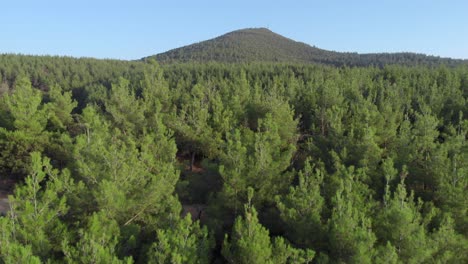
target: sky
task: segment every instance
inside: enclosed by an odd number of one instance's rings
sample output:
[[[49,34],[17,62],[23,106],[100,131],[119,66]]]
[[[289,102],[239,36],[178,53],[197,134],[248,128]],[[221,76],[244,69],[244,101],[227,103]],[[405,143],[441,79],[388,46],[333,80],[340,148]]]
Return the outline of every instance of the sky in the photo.
[[[59,55],[64,56],[106,58],[132,60],[159,53],[182,46],[212,38],[237,29],[259,27],[266,27],[283,36],[328,50],[365,53],[382,52],[414,52],[437,56],[468,59],[468,1],[464,0],[408,0],[340,1],[334,0],[310,1],[257,1],[253,0],[181,1],[177,0],[159,1],[131,0],[127,1],[73,0],[47,1],[0,0],[0,53],[16,53],[36,55]]]

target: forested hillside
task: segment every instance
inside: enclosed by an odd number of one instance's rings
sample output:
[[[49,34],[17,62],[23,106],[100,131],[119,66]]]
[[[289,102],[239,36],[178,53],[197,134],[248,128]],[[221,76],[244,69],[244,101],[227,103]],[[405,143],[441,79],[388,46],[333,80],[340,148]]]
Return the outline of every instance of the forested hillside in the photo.
[[[293,63],[176,63],[159,65],[150,59],[143,62],[6,55],[0,55],[0,182],[14,183],[14,191],[1,186],[9,194],[9,207],[0,218],[0,263],[458,263],[468,263],[468,159],[467,130],[468,67],[427,66],[339,67]]]
[[[430,56],[408,52],[392,53],[376,53],[362,54],[330,51],[322,49],[289,39],[273,32],[265,28],[252,28],[248,29],[237,30],[215,38],[172,50],[142,59],[156,58],[160,63],[189,62],[210,62],[233,63],[259,62],[308,63],[320,64],[336,66],[374,66],[381,67],[394,64],[410,66],[416,66],[420,65],[431,66],[443,64],[449,66],[468,65],[468,61]]]

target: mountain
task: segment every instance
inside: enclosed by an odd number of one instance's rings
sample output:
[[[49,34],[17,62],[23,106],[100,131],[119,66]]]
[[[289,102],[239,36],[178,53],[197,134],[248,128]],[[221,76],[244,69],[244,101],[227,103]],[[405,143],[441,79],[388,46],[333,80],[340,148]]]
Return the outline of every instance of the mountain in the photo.
[[[449,66],[455,66],[461,64],[468,64],[468,60],[463,60],[437,57],[414,53],[379,53],[363,54],[331,51],[323,49],[290,39],[273,32],[265,28],[250,28],[231,32],[215,38],[175,49],[149,57],[143,58],[143,60],[154,58],[161,63],[184,62],[207,62],[212,61],[230,63],[255,62],[274,62],[297,63],[315,63],[339,66],[383,66],[389,64],[416,65],[432,65],[445,64]]]

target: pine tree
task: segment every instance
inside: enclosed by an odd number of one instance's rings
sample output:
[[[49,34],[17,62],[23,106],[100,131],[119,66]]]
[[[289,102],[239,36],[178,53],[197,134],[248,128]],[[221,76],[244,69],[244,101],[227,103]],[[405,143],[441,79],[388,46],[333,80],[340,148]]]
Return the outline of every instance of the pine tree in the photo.
[[[116,247],[119,241],[120,235],[119,225],[114,220],[107,218],[104,214],[96,213],[89,218],[86,228],[80,230],[80,238],[76,245],[69,245],[67,242],[64,249],[65,259],[68,263],[113,263],[111,264],[125,263],[129,264],[134,262],[130,256],[123,259],[119,259],[117,255],[117,251]]]
[[[245,206],[245,212],[244,217],[238,217],[235,222],[230,241],[228,235],[225,236],[223,245],[222,254],[229,263],[250,263],[254,264],[267,263],[271,263],[272,253],[272,247],[268,230],[261,225],[258,220],[257,212],[251,203],[253,195],[253,189],[249,188],[248,198],[248,202]]]
[[[78,103],[72,99],[72,92],[62,92],[61,88],[55,85],[50,87],[48,95],[50,102],[45,105],[46,110],[47,108],[49,122],[52,130],[64,130],[73,123],[71,112],[77,107]]]
[[[239,216],[236,220],[232,231],[231,238],[226,234],[223,245],[222,252],[223,257],[230,263],[310,263],[315,254],[311,249],[305,250],[296,249],[287,244],[283,238],[279,237],[274,239],[273,242],[270,240],[269,231],[259,223],[256,209],[251,205],[254,189],[248,188],[248,202],[245,206],[245,212],[244,217]]]
[[[242,143],[240,131],[238,129],[233,133],[227,135],[227,143],[225,157],[219,168],[220,174],[223,180],[222,198],[225,202],[230,201],[231,205],[225,204],[228,208],[233,209],[236,216],[243,203],[245,195],[244,193],[248,185],[246,174],[248,158],[247,157],[247,148]]]
[[[6,235],[12,238],[12,244],[18,246],[23,245],[23,250],[31,250],[32,254],[39,257],[44,261],[61,251],[62,240],[67,238],[68,234],[67,228],[61,218],[69,211],[64,194],[66,191],[66,186],[70,184],[69,172],[65,171],[61,173],[51,167],[49,158],[42,158],[39,152],[31,153],[32,166],[31,173],[25,180],[25,185],[17,187],[13,196],[10,196],[11,209],[7,217],[9,221],[5,219],[5,223],[10,225],[8,229],[11,233]]]
[[[420,212],[422,206],[422,202],[415,203],[413,192],[408,196],[403,178],[391,197],[388,186],[384,200],[384,207],[379,213],[376,218],[375,225],[376,234],[380,241],[388,241],[395,247],[400,260],[409,263],[420,263],[428,260],[431,254],[430,241],[425,228],[425,222]]]
[[[8,119],[7,124],[11,124],[11,127],[0,127],[0,151],[2,158],[0,161],[0,170],[4,175],[17,176],[20,180],[29,173],[30,157],[30,153],[34,151],[42,152],[49,138],[44,134],[47,118],[46,112],[41,104],[42,98],[40,91],[33,89],[28,78],[22,77],[17,79],[13,95],[5,94],[1,100],[8,112]]]
[[[353,263],[372,263],[372,259],[375,253],[373,248],[376,238],[371,228],[371,219],[365,215],[361,208],[357,207],[356,201],[352,194],[351,183],[347,180],[341,182],[340,187],[333,200],[333,209],[331,217],[328,224],[329,228],[328,232],[330,252],[330,256],[338,262]]]
[[[462,235],[455,232],[454,226],[454,222],[449,215],[445,215],[440,225],[436,231],[431,235],[434,241],[432,246],[435,250],[432,254],[432,262],[437,263],[464,263],[468,262],[468,239]]]
[[[14,220],[10,218],[4,217],[0,217],[0,263],[25,263],[38,264],[42,262],[39,257],[34,255],[32,251],[31,245],[24,245],[17,241],[14,235]]]
[[[376,253],[374,256],[372,263],[381,264],[395,264],[399,263],[398,259],[398,255],[396,249],[388,240],[385,246],[377,246],[376,249]]]
[[[112,85],[112,88],[109,93],[108,98],[105,103],[106,112],[110,114],[113,124],[122,131],[123,134],[133,135],[137,135],[141,134],[141,130],[146,126],[144,113],[145,111],[142,100],[137,100],[133,90],[131,90],[129,81],[120,77],[118,83]]]
[[[236,130],[227,135],[227,142],[220,157],[220,164],[219,169],[223,184],[222,191],[218,194],[223,203],[222,207],[230,209],[236,215],[241,205],[247,201],[247,187],[250,186],[256,190],[257,194],[255,198],[254,203],[260,207],[267,203],[274,203],[274,197],[283,191],[287,190],[292,177],[292,173],[286,171],[290,163],[295,148],[293,144],[287,144],[283,147],[277,124],[268,113],[264,119],[259,120],[260,125],[257,132],[252,131],[246,128],[242,130]]]
[[[193,170],[193,166],[195,162],[196,156],[201,154],[213,158],[218,154],[218,150],[220,143],[219,135],[214,134],[210,122],[211,117],[210,108],[210,98],[207,93],[207,89],[202,84],[196,84],[191,88],[189,102],[183,105],[177,114],[172,114],[169,118],[168,126],[174,130],[179,139],[180,144],[182,144],[186,150],[190,151],[190,169]]]
[[[437,180],[437,188],[435,192],[435,195],[437,203],[444,212],[450,213],[455,223],[455,229],[462,234],[468,236],[468,205],[468,197],[466,194],[466,190],[468,187],[468,163],[468,145],[466,141],[466,132],[468,128],[468,121],[465,121],[465,128],[460,124],[459,130],[457,131],[452,127],[447,128],[449,132],[445,137],[445,141],[442,147],[447,151],[446,159],[443,159],[444,166],[439,165],[437,168],[439,172]]]
[[[30,135],[38,135],[45,129],[46,119],[47,116],[44,111],[45,111],[41,105],[42,100],[42,96],[40,91],[33,88],[29,79],[25,77],[17,78],[17,80],[14,91],[12,95],[6,94],[4,99],[12,119],[14,120],[13,125],[16,130],[24,131]]]
[[[134,138],[122,135],[118,129],[112,130],[106,122],[102,120],[93,108],[86,108],[83,112],[83,117],[85,124],[85,133],[76,138],[75,151],[76,168],[86,187],[83,194],[92,199],[81,201],[87,203],[88,210],[95,211],[101,211],[108,217],[115,220],[121,225],[128,225],[135,222],[145,223],[149,229],[164,223],[180,211],[180,205],[173,195],[174,188],[178,178],[178,173],[174,166],[175,153],[176,149],[173,141],[169,139],[168,132],[161,123],[155,134],[148,134],[137,142]]]
[[[298,173],[299,183],[296,187],[290,187],[288,194],[283,197],[277,197],[277,206],[280,211],[282,220],[286,223],[286,233],[288,238],[294,243],[303,247],[315,248],[320,247],[324,233],[324,226],[321,219],[321,214],[324,204],[324,200],[321,194],[320,188],[323,182],[324,173],[319,169],[315,169],[311,166],[310,159],[307,159],[303,170]]]
[[[423,114],[416,114],[416,120],[412,132],[412,141],[410,147],[412,151],[412,157],[411,162],[408,163],[408,167],[411,177],[408,178],[408,183],[418,189],[424,189],[418,194],[426,196],[425,192],[427,188],[434,188],[436,181],[436,176],[433,168],[437,166],[437,161],[435,158],[440,153],[436,153],[437,149],[437,145],[436,140],[439,135],[437,128],[439,122],[437,118],[428,113]]]
[[[142,80],[140,81],[141,91],[141,95],[143,100],[145,104],[145,108],[147,112],[155,111],[159,112],[166,113],[172,110],[171,93],[168,84],[164,78],[164,73],[163,69],[159,66],[155,60],[149,60],[147,67],[145,67]]]
[[[194,263],[210,263],[211,257],[211,251],[214,245],[213,239],[208,235],[208,231],[206,227],[201,228],[198,222],[193,223],[189,214],[183,219],[179,219],[174,226],[167,229],[161,229],[157,231],[157,242],[154,243],[148,253],[149,262],[154,263]]]

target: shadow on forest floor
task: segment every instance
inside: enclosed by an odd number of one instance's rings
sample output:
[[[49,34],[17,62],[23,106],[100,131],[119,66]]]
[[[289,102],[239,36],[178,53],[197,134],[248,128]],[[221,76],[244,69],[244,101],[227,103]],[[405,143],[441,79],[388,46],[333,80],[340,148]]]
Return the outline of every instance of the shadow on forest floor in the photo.
[[[14,186],[14,182],[10,180],[0,180],[0,215],[5,214],[9,209],[8,195],[12,194],[13,186]]]

